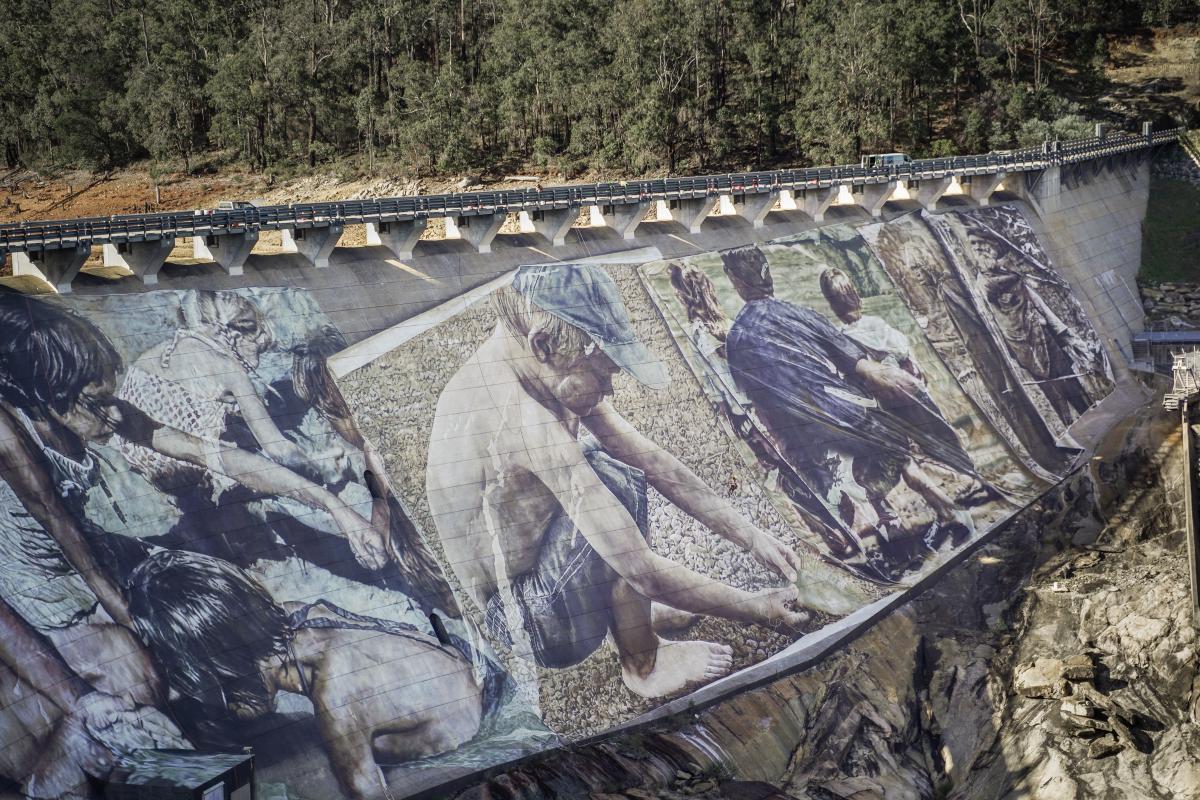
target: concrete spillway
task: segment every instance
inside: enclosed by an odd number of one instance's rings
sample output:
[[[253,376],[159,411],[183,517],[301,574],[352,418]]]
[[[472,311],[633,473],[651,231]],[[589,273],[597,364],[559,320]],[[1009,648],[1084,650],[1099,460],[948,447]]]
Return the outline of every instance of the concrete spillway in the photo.
[[[165,263],[153,290],[132,279],[76,278],[71,297],[0,295],[0,423],[5,481],[0,490],[0,787],[38,797],[63,796],[141,749],[254,750],[260,789],[285,798],[412,796],[544,750],[725,697],[817,661],[881,618],[1068,475],[1112,415],[1096,409],[1125,395],[1129,334],[1142,326],[1134,279],[1147,189],[1145,160],[1048,170],[1016,197],[992,196],[986,208],[959,197],[879,213],[832,205],[821,224],[783,210],[754,221],[719,216],[689,228],[673,221],[642,223],[632,241],[609,229],[569,228],[551,259],[533,235],[498,236],[487,256],[447,241],[403,262],[373,247],[334,251],[331,269],[312,269],[300,256],[249,256],[239,276]]]

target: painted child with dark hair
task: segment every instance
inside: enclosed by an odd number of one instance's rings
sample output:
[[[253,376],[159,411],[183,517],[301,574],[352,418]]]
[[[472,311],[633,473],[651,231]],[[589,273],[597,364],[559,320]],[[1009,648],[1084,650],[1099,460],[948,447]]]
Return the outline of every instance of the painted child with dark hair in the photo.
[[[121,360],[108,342],[90,324],[44,301],[0,293],[0,389],[0,582],[0,595],[24,621],[47,639],[74,672],[103,691],[140,703],[154,703],[159,695],[158,677],[132,632],[126,603],[119,588],[119,574],[141,559],[143,551],[136,541],[106,534],[91,523],[83,508],[88,491],[96,483],[101,464],[86,443],[123,423],[120,407],[108,403]]]
[[[908,338],[880,316],[863,313],[861,297],[849,275],[835,266],[822,271],[819,278],[822,293],[840,322],[839,330],[865,348],[877,359],[901,368],[923,383],[926,379],[913,354]]]
[[[192,701],[178,716],[183,724],[210,728],[216,719],[230,743],[236,743],[244,724],[271,715],[279,690],[303,695],[312,701],[316,722],[338,781],[350,798],[384,795],[387,786],[377,764],[405,762],[454,750],[474,737],[487,710],[497,698],[503,675],[492,667],[483,680],[476,679],[467,645],[453,638],[445,644],[409,625],[353,614],[324,601],[308,604],[277,605],[260,585],[233,564],[200,554],[163,550],[149,557],[133,572],[130,606],[137,628],[153,652],[173,690]]]
[[[928,390],[926,377],[913,354],[908,338],[880,316],[863,313],[862,299],[849,275],[839,268],[827,268],[820,273],[819,281],[822,293],[841,324],[839,330],[866,350],[874,360],[903,370],[918,381],[921,391],[917,398],[921,402],[894,409],[902,417],[908,409],[918,411],[911,421],[914,426],[922,426],[934,414],[948,428],[944,415]],[[932,548],[946,539],[956,544],[975,529],[968,513],[937,484],[916,459],[908,458],[901,469],[891,471],[922,498],[934,512],[935,518],[932,527],[926,534],[926,543]],[[885,496],[896,484],[887,481],[868,492],[871,500],[882,517],[889,513]],[[975,496],[979,500],[996,498],[998,494],[974,474],[967,474],[972,480],[971,490],[960,499]]]

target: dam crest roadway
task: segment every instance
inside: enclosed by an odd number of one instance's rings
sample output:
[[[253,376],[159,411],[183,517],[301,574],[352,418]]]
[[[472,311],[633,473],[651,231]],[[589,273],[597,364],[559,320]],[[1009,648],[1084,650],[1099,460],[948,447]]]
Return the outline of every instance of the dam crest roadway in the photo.
[[[159,272],[180,238],[192,237],[194,258],[212,263],[231,276],[241,275],[262,231],[281,231],[284,253],[294,254],[315,268],[327,268],[347,225],[365,225],[367,245],[384,247],[399,261],[413,258],[429,220],[445,219],[446,238],[461,240],[478,253],[487,254],[509,214],[518,214],[522,231],[540,235],[550,247],[561,247],[584,211],[591,227],[608,227],[627,240],[635,239],[638,226],[647,219],[679,222],[690,233],[699,233],[709,215],[738,216],[759,229],[773,210],[799,212],[819,224],[833,205],[857,205],[877,219],[888,202],[906,200],[932,212],[943,198],[959,196],[985,207],[996,192],[1027,198],[1044,171],[1138,153],[1178,141],[1182,128],[1154,131],[1146,124],[1141,135],[1107,133],[1098,125],[1097,136],[1001,153],[915,160],[887,166],[836,166],[510,190],[267,206],[170,212],[0,224],[0,258],[12,256],[14,275],[37,275],[65,294],[95,247],[102,247],[105,266],[126,268],[145,285],[157,285]]]

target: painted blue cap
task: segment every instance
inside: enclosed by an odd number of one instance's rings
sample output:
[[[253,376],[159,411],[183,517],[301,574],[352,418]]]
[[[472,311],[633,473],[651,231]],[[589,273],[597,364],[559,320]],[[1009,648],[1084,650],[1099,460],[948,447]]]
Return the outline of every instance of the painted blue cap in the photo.
[[[587,334],[615,364],[649,387],[660,390],[670,384],[670,379],[664,364],[636,338],[629,315],[614,281],[608,273],[596,266],[587,264],[522,265],[512,280],[512,288],[540,309],[572,325]]]

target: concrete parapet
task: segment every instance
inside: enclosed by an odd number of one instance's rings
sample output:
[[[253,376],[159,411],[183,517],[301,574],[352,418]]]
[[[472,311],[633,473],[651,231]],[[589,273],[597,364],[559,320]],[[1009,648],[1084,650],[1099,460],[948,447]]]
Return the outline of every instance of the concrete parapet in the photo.
[[[673,200],[657,200],[656,217],[659,221],[677,221],[686,227],[690,233],[699,233],[704,221],[717,205],[719,199],[715,196],[691,199]]]
[[[155,240],[132,242],[109,243],[103,245],[103,262],[106,267],[116,266],[128,269],[141,279],[145,285],[155,285],[158,281],[158,273],[174,247],[176,240],[172,237]]]
[[[749,221],[754,228],[760,228],[764,226],[766,217],[775,206],[780,196],[772,192],[731,196],[725,195],[720,196],[720,213],[724,216],[739,216]]]
[[[951,186],[954,178],[946,178],[923,180],[919,182],[915,195],[917,200],[926,211],[936,211],[938,202]]]
[[[446,217],[446,239],[461,239],[469,244],[482,254],[491,253],[491,244],[506,219],[507,214],[497,214],[476,216]]]
[[[998,173],[972,176],[968,183],[963,183],[963,187],[969,197],[981,206],[988,206],[992,196],[1007,176],[1007,173],[1000,172]]]
[[[827,188],[806,190],[797,195],[793,195],[795,206],[817,222],[823,221],[826,210],[837,200],[841,187],[835,185]]]
[[[590,224],[595,227],[608,227],[620,234],[623,239],[630,240],[636,238],[636,230],[644,218],[652,203],[647,201],[633,204],[628,204],[601,206],[592,206],[590,210]]]
[[[522,232],[539,234],[548,240],[552,246],[564,246],[566,235],[578,218],[580,211],[576,208],[563,209],[526,211],[519,212],[519,224]]]
[[[49,283],[60,293],[71,293],[71,283],[90,254],[91,247],[82,245],[71,248],[44,251],[12,252],[12,266],[14,276],[34,275],[43,279]]]
[[[366,222],[366,241],[369,246],[382,246],[391,251],[395,258],[402,260],[411,259],[416,245],[427,226],[427,219],[415,219],[417,220],[382,222],[378,223]]]
[[[897,180],[881,184],[872,184],[864,186],[862,192],[856,196],[858,204],[874,218],[881,218],[883,207],[895,191],[898,185]]]
[[[303,228],[295,229],[281,228],[283,252],[298,254],[305,258],[314,268],[327,268],[330,264],[329,259],[343,232],[344,225],[334,224],[325,227]]]
[[[240,233],[223,235],[206,235],[193,237],[193,254],[196,259],[207,259],[217,264],[228,274],[232,276],[242,275],[244,265],[259,238],[259,231],[245,231]]]

